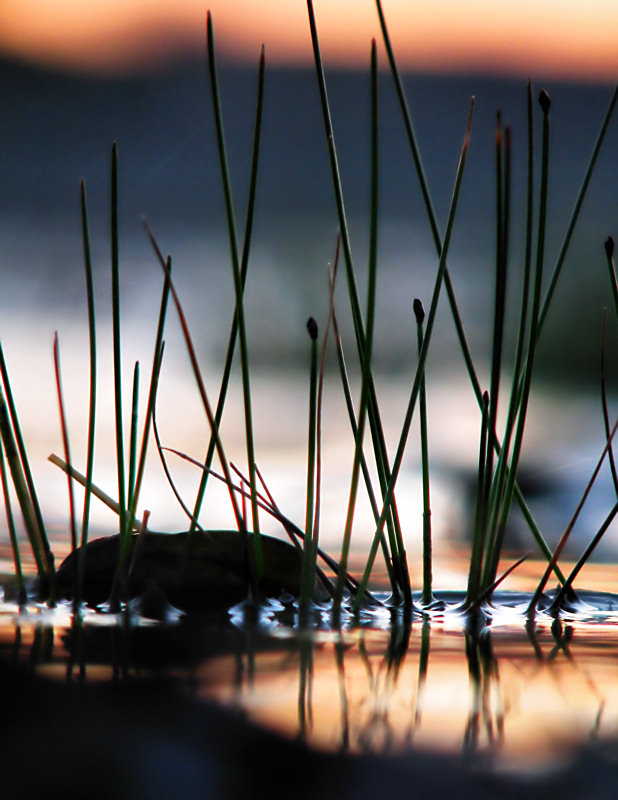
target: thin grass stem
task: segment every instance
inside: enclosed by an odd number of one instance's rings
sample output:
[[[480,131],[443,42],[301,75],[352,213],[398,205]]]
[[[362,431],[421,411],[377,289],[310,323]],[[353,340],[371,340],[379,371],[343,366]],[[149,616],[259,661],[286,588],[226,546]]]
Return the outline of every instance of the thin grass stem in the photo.
[[[406,413],[392,470],[384,501],[383,507],[360,584],[354,607],[355,612],[359,611],[363,593],[367,587],[374,561],[380,534],[384,524],[403,458],[429,347],[438,304],[438,300],[446,266],[446,260],[451,238],[469,145],[474,103],[472,99],[469,111],[465,134],[460,156],[446,228],[444,243],[438,266],[425,333]]]
[[[131,509],[133,499],[136,475],[137,447],[138,423],[139,383],[139,362],[136,361],[134,367],[132,388],[131,417],[129,446],[129,467],[128,478],[127,507]]]
[[[198,390],[216,444],[217,454],[228,485],[230,499],[234,515],[239,532],[244,536],[246,550],[245,561],[247,572],[247,583],[249,591],[249,601],[257,602],[259,595],[257,575],[252,562],[248,555],[248,533],[234,493],[229,466],[211,406],[206,391],[195,350],[189,330],[188,325],[167,264],[163,264],[162,267],[169,281],[169,288],[177,312]]]
[[[522,380],[518,419],[513,442],[513,451],[506,488],[502,514],[497,529],[492,533],[491,552],[485,564],[483,579],[483,585],[485,589],[495,581],[510,507],[510,500],[513,492],[523,441],[527,409],[532,383],[535,350],[537,341],[543,274],[549,176],[549,142],[550,120],[549,114],[551,102],[547,93],[541,89],[539,100],[543,115],[541,171],[536,259],[528,346]]]
[[[69,438],[65,407],[62,388],[59,343],[58,333],[56,332],[54,336],[53,350],[55,377],[64,454],[66,463],[70,466],[71,462]],[[74,552],[77,548],[78,544],[73,483],[70,477],[68,477],[68,489],[70,520],[71,548]],[[77,575],[75,577],[77,581]]]
[[[87,442],[86,479],[82,520],[81,538],[80,543],[82,548],[79,555],[78,574],[77,601],[81,598],[85,568],[85,546],[88,540],[88,536],[91,496],[91,491],[94,463],[97,377],[96,318],[95,311],[94,289],[85,183],[83,178],[80,182],[80,203],[86,289],[88,317],[89,343],[89,396]]]
[[[0,371],[6,399],[3,403],[8,412],[7,419],[8,427],[5,431],[11,438],[4,441],[6,455],[12,477],[14,481],[18,473],[22,476],[18,480],[20,484],[20,491],[18,495],[20,506],[23,514],[26,505],[29,509],[24,515],[24,520],[31,528],[28,533],[32,543],[36,543],[44,573],[50,579],[50,591],[54,591],[54,558],[49,542],[30,466],[14,399],[3,350],[0,343]],[[18,457],[18,463],[13,461],[13,453]]]
[[[429,454],[427,422],[426,383],[423,371],[419,392],[419,412],[421,451],[422,486],[423,500],[423,578],[422,601],[424,605],[429,605],[433,601],[432,580],[432,538],[430,492],[429,467]],[[425,314],[422,302],[416,298],[413,302],[413,310],[415,315],[417,327],[417,345],[419,356],[422,350],[424,334],[423,327]]]
[[[354,440],[358,440],[358,429],[356,421],[356,415],[352,399],[343,349],[336,313],[333,308],[333,328],[339,369],[346,406]],[[360,454],[360,463],[367,493],[375,523],[378,524],[380,514],[369,470],[365,456],[361,449]],[[392,592],[395,599],[400,598],[400,589],[393,570],[392,559],[383,530],[379,540]]]
[[[468,608],[476,603],[479,595],[487,529],[484,523],[485,513],[483,507],[487,451],[489,394],[485,391],[483,398],[480,441],[477,478],[473,536],[470,561],[466,599],[465,603]]]
[[[437,253],[442,252],[442,242],[425,174],[403,85],[390,39],[382,7],[381,0],[376,0],[376,4],[382,33],[392,75],[404,122],[405,128],[431,229]],[[483,394],[466,337],[447,265],[444,272],[444,282],[448,300],[466,368],[479,408],[482,408]],[[519,486],[515,483],[513,494],[539,548],[548,561],[551,559],[551,550],[547,545],[527,505]],[[615,93],[605,118],[603,128],[596,145],[593,157],[595,162],[617,98]],[[577,214],[583,201],[592,170],[592,161],[576,204]],[[575,226],[575,219],[572,220],[562,252],[562,260],[564,260],[572,232]],[[556,573],[560,580],[564,579],[561,572],[556,567]],[[494,447],[499,451],[500,443],[495,440]]]
[[[56,454],[51,453],[48,457],[48,461],[58,467],[82,486],[86,488],[88,481],[87,477],[80,472],[74,467],[69,465],[61,458]],[[112,498],[95,484],[91,483],[91,494],[102,502],[116,514],[120,516],[120,507],[117,501]],[[131,530],[139,530],[140,521],[135,518],[131,520]]]
[[[614,253],[615,245],[613,237],[609,236],[605,242],[604,246],[606,254],[612,297],[614,304],[614,308],[617,318],[618,316],[618,281],[616,274],[614,259]]]
[[[552,606],[552,610],[556,610],[560,608],[564,600],[572,589],[573,582],[581,570],[588,561],[618,513],[618,503],[617,501],[607,515],[601,526],[591,541],[557,593]]]
[[[314,539],[313,534],[315,478],[316,438],[317,402],[318,338],[318,326],[313,318],[308,318],[307,329],[311,340],[310,357],[309,419],[308,430],[307,465],[305,532],[301,576],[301,589],[299,611],[300,626],[305,627],[308,622],[309,603],[311,599],[315,574]]]
[[[262,557],[260,537],[258,508],[254,498],[256,486],[254,441],[248,351],[243,298],[244,290],[240,267],[237,244],[236,231],[231,185],[226,149],[215,55],[212,15],[208,12],[207,20],[208,62],[220,165],[223,187],[229,236],[236,303],[236,312],[243,391],[248,466],[251,494],[252,521],[254,534],[253,538],[256,571],[259,577],[262,573]]]
[[[538,602],[544,590],[552,570],[553,566],[557,561],[572,531],[600,470],[613,438],[618,428],[618,420],[613,427],[605,446],[574,513],[559,541],[553,553],[552,558],[545,571],[533,595],[527,610],[529,619],[534,616]]]
[[[314,544],[314,551],[313,558],[315,567],[320,531],[321,509],[322,463],[322,423],[324,380],[327,347],[331,327],[333,323],[334,309],[334,279],[330,284],[328,310],[326,326],[322,341],[319,360],[317,395],[316,404],[316,428],[315,483],[315,508],[312,533]],[[337,236],[333,269],[336,274],[339,257],[340,237]],[[265,485],[262,477],[256,465],[256,471],[261,484]]]
[[[170,487],[174,495],[182,510],[186,515],[190,522],[189,532],[193,533],[196,530],[203,532],[205,531],[201,526],[198,521],[194,519],[192,512],[184,501],[173,479],[164,454],[165,449],[162,445],[156,420],[156,413],[153,413],[153,434],[155,439],[155,443],[157,448],[164,473]]]
[[[607,308],[603,309],[600,364],[601,392],[601,401],[604,427],[606,439],[610,440],[610,423],[607,399],[606,374],[605,357],[606,335]],[[610,469],[615,492],[618,497],[618,475],[614,455],[613,445],[610,443],[608,454]]]
[[[303,530],[296,525],[282,513],[265,486],[268,500],[258,491],[258,501],[260,508],[268,513],[275,519],[280,522],[286,532],[296,545],[296,539],[303,540],[305,535]],[[238,485],[228,482],[226,478],[211,469],[210,472],[211,476],[220,481],[237,493],[248,496],[248,492]],[[339,572],[339,566],[336,561],[320,548],[317,546],[317,554],[335,574]],[[164,449],[193,464],[201,469],[205,469],[204,464],[182,452],[171,448]],[[353,593],[357,592],[358,582],[352,575],[347,574],[346,579],[348,590]],[[383,606],[382,602],[367,592],[367,599],[372,605]],[[230,464],[231,469],[238,475],[242,483],[247,484],[245,477],[234,465]],[[318,570],[318,575],[325,585],[330,587],[330,583]],[[334,593],[334,587],[327,589],[332,597]],[[259,470],[256,466],[256,472],[259,477]]]
[[[18,590],[18,602],[21,607],[27,602],[27,595],[23,573],[21,557],[19,545],[11,504],[4,452],[4,446],[0,437],[0,476],[5,504],[5,510],[9,535],[12,551]]]
[[[335,596],[332,613],[333,623],[339,625],[343,590],[344,576],[347,568],[358,486],[361,456],[368,405],[371,374],[371,363],[375,317],[375,305],[377,265],[379,163],[378,92],[378,71],[376,43],[373,39],[371,49],[371,166],[369,260],[366,321],[364,345],[361,361],[362,368],[360,400],[349,498],[340,559],[340,573],[337,578]]]
[[[324,127],[339,225],[353,323],[359,360],[362,370],[365,348],[365,334],[353,263],[351,244],[339,167],[326,84],[312,0],[307,0],[307,7]],[[369,388],[368,420],[371,432],[379,482],[383,497],[390,479],[390,469],[385,440],[373,378],[371,378]],[[409,577],[405,568],[405,559],[400,525],[394,495],[389,504],[386,523],[393,554],[392,556],[398,583],[407,583],[403,590],[409,594]]]
[[[570,244],[597,160],[618,100],[618,83],[614,88],[584,175],[567,228],[563,242],[547,287],[545,298],[539,315],[537,337],[540,336],[553,296],[559,278],[567,255]]]
[[[262,46],[259,64],[256,113],[254,130],[251,169],[247,211],[241,267],[241,280],[243,291],[246,282],[255,204],[262,122],[265,66],[265,50]],[[233,317],[215,415],[217,427],[220,427],[230,378],[238,331],[238,322],[236,308]],[[209,475],[209,471],[216,449],[214,437],[211,436],[204,461],[206,468],[202,474],[191,519],[197,521],[201,508]],[[194,530],[196,523],[192,521],[190,531]]]
[[[122,408],[122,373],[120,319],[119,255],[118,214],[118,149],[115,141],[112,146],[111,161],[111,269],[112,303],[113,345],[114,380],[115,422],[117,475],[118,482],[119,526],[121,537],[125,536],[126,524],[126,494]]]

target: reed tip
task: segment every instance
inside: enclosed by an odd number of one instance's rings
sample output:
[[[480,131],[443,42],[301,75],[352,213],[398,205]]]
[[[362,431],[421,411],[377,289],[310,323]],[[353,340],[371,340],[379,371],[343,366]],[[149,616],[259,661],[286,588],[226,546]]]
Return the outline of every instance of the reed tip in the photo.
[[[416,319],[417,324],[420,325],[422,324],[424,320],[425,314],[422,302],[419,298],[415,298],[413,302],[413,309]]]
[[[310,317],[307,322],[307,329],[312,340],[313,341],[317,340],[318,336],[318,326],[314,318]]]
[[[538,101],[544,114],[548,114],[550,109],[551,104],[551,100],[548,93],[543,89],[539,93]]]
[[[605,250],[608,258],[612,258],[614,254],[614,240],[612,236],[608,236],[607,240],[605,242]]]

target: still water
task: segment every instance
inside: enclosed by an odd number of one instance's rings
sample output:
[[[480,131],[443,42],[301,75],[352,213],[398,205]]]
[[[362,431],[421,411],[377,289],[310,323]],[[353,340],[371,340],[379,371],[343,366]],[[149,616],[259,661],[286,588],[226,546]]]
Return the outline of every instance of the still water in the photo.
[[[461,595],[443,592],[446,607],[405,625],[399,615],[383,610],[366,616],[358,627],[347,623],[337,632],[328,627],[328,608],[316,611],[315,626],[303,632],[296,627],[294,609],[273,601],[263,609],[258,625],[244,625],[241,609],[219,618],[187,616],[165,625],[131,614],[120,616],[85,610],[78,625],[68,605],[52,610],[32,604],[21,612],[10,602],[0,604],[1,655],[39,676],[77,684],[134,682],[164,675],[195,700],[212,700],[242,711],[259,725],[328,752],[400,754],[412,749],[481,759],[501,770],[533,771],[561,765],[574,747],[618,738],[618,686],[614,677],[618,655],[618,594],[599,592],[599,587],[618,592],[616,567],[596,566],[583,572],[582,586],[596,586],[595,592],[582,591],[580,607],[557,621],[540,612],[533,626],[525,624],[526,593],[505,590],[497,599],[484,624],[473,630],[466,626],[456,607]],[[510,582],[515,588],[532,585],[541,564],[529,564],[521,575]],[[454,572],[466,566],[462,557],[452,554],[449,568]]]

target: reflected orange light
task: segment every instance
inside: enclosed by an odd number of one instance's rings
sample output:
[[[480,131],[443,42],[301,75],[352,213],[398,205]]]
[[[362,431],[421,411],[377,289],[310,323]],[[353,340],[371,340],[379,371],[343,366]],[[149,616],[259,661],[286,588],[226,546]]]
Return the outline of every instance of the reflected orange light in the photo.
[[[435,0],[430,4],[412,4],[407,0],[382,0],[399,61],[403,67],[444,71],[471,69],[495,72],[612,80],[618,75],[618,51],[615,33],[618,29],[618,4],[611,0],[591,0],[586,4],[565,3],[561,0],[505,0],[491,5],[484,0],[470,0],[466,4],[452,0]],[[205,11],[209,4],[200,0],[91,0],[87,4],[77,0],[3,0],[0,50],[25,58],[97,70],[113,71],[148,64],[185,52],[198,52],[203,48]],[[241,60],[255,60],[261,43],[265,41],[270,62],[307,63],[312,58],[305,2],[286,0],[210,0],[220,53]],[[315,0],[314,5],[325,59],[331,64],[365,65],[368,60],[369,40],[380,35],[375,0]]]

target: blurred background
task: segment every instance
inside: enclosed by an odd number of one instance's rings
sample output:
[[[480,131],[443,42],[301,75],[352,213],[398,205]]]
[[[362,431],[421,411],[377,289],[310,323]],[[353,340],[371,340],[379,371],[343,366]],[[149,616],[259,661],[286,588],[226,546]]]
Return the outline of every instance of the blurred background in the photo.
[[[303,520],[308,344],[304,323],[311,314],[323,325],[327,308],[327,265],[333,261],[337,224],[305,3],[275,0],[120,2],[116,0],[4,0],[0,8],[0,83],[2,87],[0,182],[0,335],[44,502],[61,531],[66,513],[66,483],[44,459],[61,446],[50,348],[54,330],[58,330],[75,462],[83,464],[87,406],[87,330],[78,190],[80,176],[87,185],[100,343],[99,418],[96,482],[115,495],[110,343],[109,172],[111,142],[119,146],[123,351],[127,410],[133,361],[141,360],[144,399],[162,279],[141,221],[146,217],[165,253],[169,252],[211,395],[215,399],[235,300],[205,57],[205,11],[212,9],[238,230],[244,227],[260,45],[266,44],[265,107],[256,214],[246,294],[259,461],[284,512]],[[618,71],[618,6],[608,0],[590,0],[589,4],[436,0],[431,5],[385,0],[383,6],[404,81],[438,221],[445,224],[470,98],[477,97],[471,149],[448,263],[479,375],[486,382],[491,336],[494,254],[494,128],[497,108],[513,132],[513,226],[509,283],[511,303],[504,364],[510,365],[522,261],[526,147],[526,80],[553,98],[547,272],[553,267]],[[375,36],[381,65],[381,215],[375,368],[390,446],[394,453],[416,359],[416,334],[411,309],[414,296],[429,304],[437,262],[372,0],[314,0],[360,288],[364,297],[368,242],[369,170],[369,50]],[[611,303],[603,243],[618,227],[618,122],[610,126],[541,343],[524,463],[530,482],[532,508],[551,541],[563,530],[603,448],[599,367],[602,309]],[[475,469],[479,419],[448,309],[443,298],[430,354],[428,384],[435,524],[444,540],[465,533],[469,483]],[[208,433],[174,315],[170,313],[158,415],[164,443],[202,457]],[[338,542],[345,518],[352,445],[336,374],[328,374],[325,419],[324,536]],[[142,498],[156,529],[181,529],[186,523],[153,457]],[[412,550],[420,546],[418,440],[414,430],[401,479],[400,504]],[[222,430],[231,456],[243,464],[242,395],[236,380]],[[610,480],[603,475],[583,522],[577,552],[613,502]],[[215,492],[205,512],[206,525],[231,524],[227,502]],[[607,353],[609,392],[615,392],[616,325],[610,308]],[[354,347],[342,279],[337,300],[354,377]],[[179,488],[190,499],[197,481],[195,469],[174,461]],[[372,527],[360,502],[358,542],[366,541]],[[113,529],[115,520],[105,509],[93,509],[101,530]],[[609,532],[604,555],[618,552],[616,534]]]

